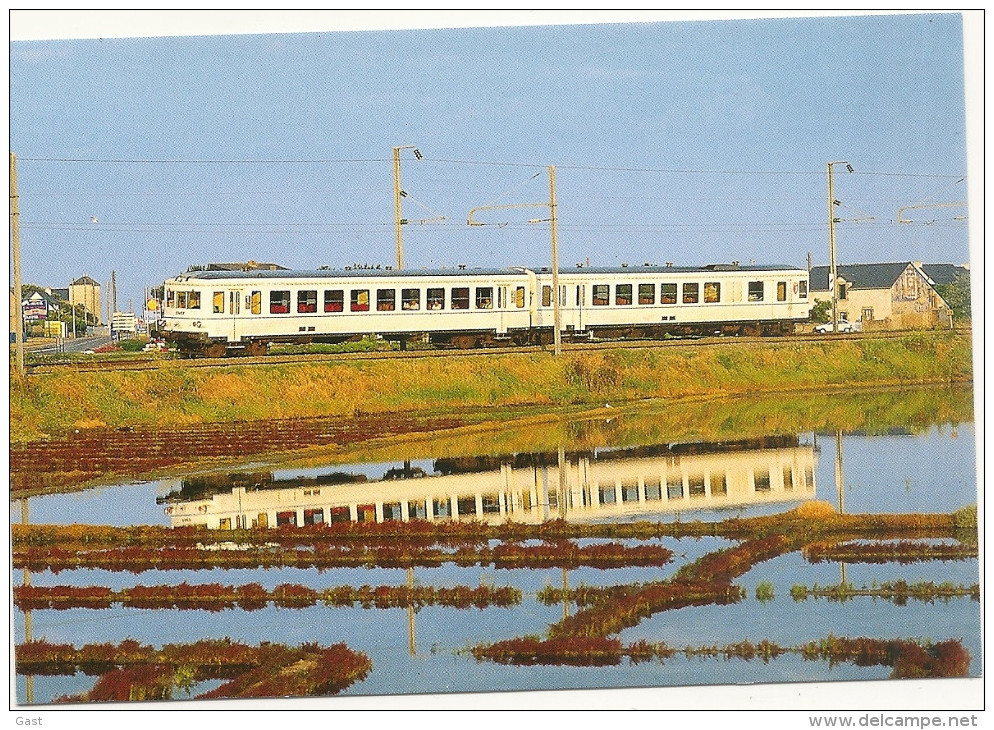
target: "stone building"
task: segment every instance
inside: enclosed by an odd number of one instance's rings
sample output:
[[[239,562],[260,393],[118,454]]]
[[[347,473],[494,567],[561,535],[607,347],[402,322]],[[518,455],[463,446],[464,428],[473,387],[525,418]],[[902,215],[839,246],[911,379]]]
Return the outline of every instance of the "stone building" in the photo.
[[[69,287],[69,301],[71,306],[82,305],[90,320],[95,324],[101,324],[102,320],[101,288],[99,283],[85,274],[71,283]]]
[[[861,323],[863,330],[927,328],[947,325],[949,321],[949,308],[933,287],[933,280],[925,274],[921,262],[897,262],[889,263],[837,265],[838,308],[840,320]],[[831,301],[829,282],[830,266],[816,266],[810,270],[810,288],[813,301]]]

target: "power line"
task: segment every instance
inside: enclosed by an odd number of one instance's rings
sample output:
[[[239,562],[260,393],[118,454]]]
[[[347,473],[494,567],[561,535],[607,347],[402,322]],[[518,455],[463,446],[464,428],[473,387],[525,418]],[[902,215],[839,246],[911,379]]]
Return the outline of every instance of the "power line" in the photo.
[[[210,165],[233,164],[344,164],[389,163],[388,158],[342,158],[286,159],[273,158],[261,159],[243,159],[119,158],[19,157],[21,161],[42,162],[117,164],[201,164]],[[680,168],[654,167],[602,166],[559,164],[556,169],[587,171],[690,174],[737,175],[777,175],[822,176],[823,170],[779,170]],[[423,156],[425,162],[485,166],[545,169],[547,164],[500,161],[469,160]],[[963,174],[909,173],[874,171],[858,171],[855,175],[939,179],[966,179]]]

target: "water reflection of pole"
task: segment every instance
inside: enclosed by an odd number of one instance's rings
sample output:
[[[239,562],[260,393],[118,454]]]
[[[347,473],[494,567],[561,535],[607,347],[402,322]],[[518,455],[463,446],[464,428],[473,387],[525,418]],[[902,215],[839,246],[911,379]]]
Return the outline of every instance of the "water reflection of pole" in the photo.
[[[566,619],[570,617],[569,607],[570,603],[569,590],[569,576],[567,567],[562,567],[562,583],[563,605],[563,618]]]
[[[29,610],[24,610],[24,642],[28,643],[33,640],[32,619],[32,612]],[[33,675],[26,675],[25,680],[26,696],[25,700],[27,704],[32,704],[34,700],[33,695]],[[27,525],[29,522],[28,499],[21,499],[21,523]],[[28,567],[23,568],[23,583],[26,587],[31,585],[31,576]]]
[[[567,480],[566,467],[565,450],[564,446],[560,445],[558,451],[558,460],[559,480],[557,498],[557,504],[560,517],[565,517],[566,507],[565,500],[567,493]]]
[[[413,603],[407,607],[408,636],[409,644],[409,654],[412,658],[416,656],[415,610]],[[414,587],[414,575],[413,568],[409,567],[406,570],[407,585],[409,589]]]
[[[842,442],[842,431],[836,431],[835,436],[836,445],[835,466],[835,483],[837,491],[838,507],[838,511],[840,515],[845,513],[844,492],[843,449]],[[840,580],[841,584],[846,584],[846,566],[844,562],[840,562]]]

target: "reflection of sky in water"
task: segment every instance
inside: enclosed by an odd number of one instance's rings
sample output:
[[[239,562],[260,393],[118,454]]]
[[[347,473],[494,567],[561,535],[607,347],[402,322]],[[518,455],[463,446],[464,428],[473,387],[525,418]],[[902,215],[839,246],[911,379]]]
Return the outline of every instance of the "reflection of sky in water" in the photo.
[[[950,512],[977,501],[975,426],[971,423],[954,427],[946,425],[932,427],[922,434],[870,436],[860,435],[843,435],[842,442],[845,491],[844,495],[845,511],[852,513],[889,512]],[[817,488],[818,498],[837,504],[835,481],[836,438],[830,434],[818,434],[817,441],[821,453],[818,462]]]
[[[958,426],[934,426],[919,434],[872,436],[848,433],[842,437],[845,512],[948,512],[976,502],[975,431],[972,423]],[[103,487],[72,493],[31,497],[28,501],[30,523],[79,523],[119,525],[146,524],[170,524],[163,507],[154,500],[180,488],[180,478]],[[835,484],[836,438],[831,434],[802,434],[799,440],[802,447],[815,446],[817,498],[838,505],[838,496]],[[685,509],[656,513],[647,508],[638,515],[639,519],[660,520],[683,519],[720,520],[735,516],[751,516],[778,512],[797,503],[757,505],[719,509]],[[301,468],[276,468],[271,471],[277,480],[314,477],[337,471],[362,475],[372,482],[380,480],[388,470],[404,468],[403,462],[380,462]],[[410,466],[433,475],[433,461],[423,459],[410,462]],[[11,521],[21,521],[21,501],[12,502]],[[611,519],[625,521],[632,517],[619,516]]]
[[[33,611],[32,636],[76,644],[134,639],[155,645],[227,636],[253,645],[262,641],[329,644],[343,641],[373,659],[374,672],[345,695],[614,687],[886,679],[889,667],[864,668],[784,656],[770,662],[676,657],[661,663],[592,668],[548,667],[517,668],[476,661],[458,652],[475,643],[542,633],[563,616],[563,606],[538,604],[534,594],[546,586],[562,587],[562,569],[522,570],[449,566],[413,569],[415,582],[425,585],[513,585],[524,592],[522,604],[514,608],[454,609],[427,606],[414,614],[416,656],[409,656],[409,614],[406,609],[266,608],[256,611],[150,611],[117,607],[107,610]],[[979,604],[965,598],[931,603],[910,600],[905,607],[871,597],[840,603],[810,599],[796,603],[790,596],[791,585],[833,585],[841,579],[839,563],[809,564],[796,552],[758,565],[734,582],[748,594],[738,605],[691,607],[659,613],[620,633],[623,644],[643,639],[677,648],[769,639],[786,646],[837,635],[888,638],[962,639],[973,657],[971,673],[980,673]],[[972,423],[957,427],[937,426],[915,435],[842,436],[846,512],[949,512],[976,501],[975,432]],[[297,569],[123,572],[91,571],[31,574],[34,585],[99,585],[117,588],[144,585],[215,582],[232,586],[257,581],[270,590],[280,583],[299,583],[319,589],[342,585],[404,585],[408,575],[404,569]],[[29,515],[31,523],[169,524],[157,499],[180,487],[179,478],[30,498]],[[666,579],[684,564],[731,543],[722,539],[664,539],[658,543],[676,551],[673,563],[658,568],[580,569],[568,571],[569,586],[603,586]],[[972,584],[978,581],[978,561],[846,566],[846,580],[858,586],[897,580]],[[834,434],[801,434],[800,447],[815,447],[817,498],[836,504]],[[273,467],[278,480],[350,471],[376,481],[401,462],[301,468]],[[91,688],[96,678],[35,678],[35,701]],[[679,519],[715,519],[783,511],[797,502],[721,510],[680,512]],[[772,584],[776,598],[763,604],[754,593],[761,580]],[[24,639],[24,620],[19,611],[13,624],[16,642]],[[636,519],[674,519],[674,513],[642,513]],[[431,475],[434,462],[422,459],[410,463]],[[20,502],[12,502],[11,521],[20,521]],[[24,699],[25,678],[17,677],[17,696]],[[22,570],[11,574],[15,585],[22,581]]]

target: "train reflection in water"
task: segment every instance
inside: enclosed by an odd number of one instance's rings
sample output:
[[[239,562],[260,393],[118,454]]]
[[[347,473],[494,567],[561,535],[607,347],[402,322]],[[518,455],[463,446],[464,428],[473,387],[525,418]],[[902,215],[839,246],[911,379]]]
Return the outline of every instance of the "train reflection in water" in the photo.
[[[312,525],[339,522],[381,522],[395,520],[476,520],[496,524],[509,520],[532,523],[561,518],[579,522],[691,511],[724,509],[807,500],[815,497],[815,449],[810,445],[801,445],[796,437],[780,437],[749,441],[682,444],[547,454],[519,454],[501,457],[473,457],[434,460],[431,473],[409,464],[388,469],[381,480],[357,473],[334,472],[311,478],[275,479],[272,473],[237,473],[184,479],[181,490],[160,498],[173,527],[200,525],[215,529]]]

